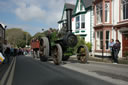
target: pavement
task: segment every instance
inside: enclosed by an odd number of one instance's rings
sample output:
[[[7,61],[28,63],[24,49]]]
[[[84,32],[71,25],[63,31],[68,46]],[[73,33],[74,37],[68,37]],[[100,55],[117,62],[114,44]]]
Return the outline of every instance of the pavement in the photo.
[[[89,63],[87,64],[83,64],[79,63],[76,59],[71,59],[68,61],[59,66],[54,65],[52,61],[46,62],[42,62],[38,59],[34,59],[30,56],[18,56],[16,60],[17,61],[13,80],[12,85],[128,85],[128,66],[126,65],[114,64],[104,63],[100,63],[89,61]]]
[[[1,64],[0,67],[0,85],[12,85],[12,81],[14,73],[15,66],[16,58],[14,57],[10,57],[10,62],[7,64]]]

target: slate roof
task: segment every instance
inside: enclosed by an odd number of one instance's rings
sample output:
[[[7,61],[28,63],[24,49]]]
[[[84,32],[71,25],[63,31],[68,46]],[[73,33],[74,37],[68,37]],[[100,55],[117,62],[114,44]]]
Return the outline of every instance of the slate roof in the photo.
[[[92,4],[94,0],[83,0],[83,2],[85,6],[85,8],[87,8],[91,6],[92,6]]]
[[[74,10],[75,9],[75,5],[67,3],[65,3],[66,10],[68,8],[70,8]]]
[[[75,5],[69,3],[65,3],[64,7],[65,5],[65,7],[64,11],[69,8],[72,9],[73,9],[72,14],[73,14],[74,9],[75,11]],[[64,21],[66,20],[61,20],[59,21],[57,22],[59,23]]]

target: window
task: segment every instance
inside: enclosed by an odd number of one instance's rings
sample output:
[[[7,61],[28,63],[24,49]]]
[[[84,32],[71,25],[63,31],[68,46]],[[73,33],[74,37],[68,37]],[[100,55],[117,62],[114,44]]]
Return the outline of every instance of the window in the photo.
[[[103,31],[97,31],[97,43],[96,41],[97,50],[99,50],[103,48]]]
[[[109,43],[110,37],[110,32],[108,31],[106,31],[106,49],[110,48],[109,47]]]
[[[96,5],[96,13],[97,17],[96,15],[97,19],[97,24],[101,24],[102,22],[102,11],[103,7],[102,9],[102,3],[100,3]]]
[[[124,20],[128,19],[128,0],[122,0],[121,5],[121,19]]]
[[[78,15],[76,18],[76,29],[79,29],[80,27],[80,19]]]
[[[105,22],[109,23],[110,17],[109,10],[110,12],[110,3],[109,2],[105,2]]]
[[[81,28],[85,28],[85,14],[82,14],[81,17]]]

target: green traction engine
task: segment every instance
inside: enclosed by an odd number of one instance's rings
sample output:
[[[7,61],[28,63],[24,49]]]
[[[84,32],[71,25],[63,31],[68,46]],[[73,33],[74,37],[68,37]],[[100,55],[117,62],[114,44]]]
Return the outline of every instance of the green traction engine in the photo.
[[[62,29],[59,32],[57,36],[60,38],[58,38],[54,41],[51,41],[51,38],[52,34],[47,35],[49,36],[43,37],[40,39],[40,51],[39,49],[40,59],[42,61],[46,61],[51,58],[53,60],[54,64],[58,65],[61,64],[62,61],[67,61],[72,54],[73,56],[73,47],[75,47],[76,46],[78,41],[77,36],[72,33],[72,20],[71,22],[72,16],[72,9],[66,9],[66,15],[67,17],[66,22]],[[81,46],[79,46],[76,53],[77,59],[81,61],[79,62],[86,63],[87,63],[87,59],[89,55],[88,49],[87,46],[83,45]]]

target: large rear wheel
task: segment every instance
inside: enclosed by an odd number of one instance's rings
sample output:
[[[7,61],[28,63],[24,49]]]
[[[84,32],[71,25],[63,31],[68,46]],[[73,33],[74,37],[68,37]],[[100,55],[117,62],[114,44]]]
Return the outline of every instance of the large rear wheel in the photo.
[[[47,61],[49,56],[49,41],[47,37],[42,37],[40,41],[40,52],[39,53],[41,62],[42,61]]]
[[[56,44],[53,51],[53,61],[55,65],[57,65],[61,64],[62,58],[63,53],[62,48],[60,44]]]

